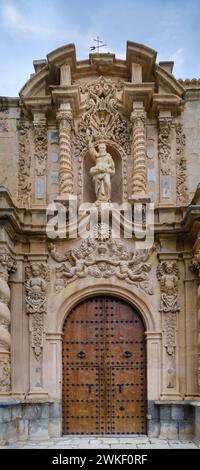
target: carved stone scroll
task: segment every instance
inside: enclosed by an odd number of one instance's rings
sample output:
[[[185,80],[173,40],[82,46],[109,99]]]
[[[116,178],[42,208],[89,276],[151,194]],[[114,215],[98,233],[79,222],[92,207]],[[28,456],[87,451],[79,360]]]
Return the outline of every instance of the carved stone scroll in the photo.
[[[73,174],[72,153],[71,140],[72,118],[72,113],[70,105],[66,104],[62,104],[57,114],[57,118],[59,125],[59,149],[60,157],[59,180],[59,196],[65,196],[69,194],[73,194]]]
[[[14,272],[16,269],[16,265],[14,261],[9,254],[5,253],[0,253],[0,394],[7,393],[10,391],[11,384],[10,367],[10,355],[11,343],[10,326],[11,318],[9,306],[10,298],[10,289],[8,283],[10,273]]]
[[[47,310],[47,300],[46,291],[48,272],[47,267],[45,263],[37,262],[30,262],[26,268],[26,311],[31,317],[32,346],[36,359],[40,359],[42,355],[43,341],[44,319],[44,315]]]

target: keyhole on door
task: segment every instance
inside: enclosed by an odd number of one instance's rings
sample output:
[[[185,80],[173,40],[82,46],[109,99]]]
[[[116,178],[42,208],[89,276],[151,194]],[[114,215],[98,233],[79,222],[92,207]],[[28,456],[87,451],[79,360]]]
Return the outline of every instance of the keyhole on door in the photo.
[[[119,390],[120,395],[122,393],[122,389],[124,384],[118,384]]]

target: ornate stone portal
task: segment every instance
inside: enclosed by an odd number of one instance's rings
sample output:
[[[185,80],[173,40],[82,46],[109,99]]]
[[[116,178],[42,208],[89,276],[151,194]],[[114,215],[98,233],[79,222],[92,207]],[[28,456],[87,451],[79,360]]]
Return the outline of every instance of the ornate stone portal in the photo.
[[[200,189],[198,185],[200,171],[198,127],[199,81],[178,81],[172,74],[172,62],[156,64],[156,52],[148,47],[128,41],[126,59],[119,59],[113,54],[91,54],[87,60],[77,61],[74,45],[64,46],[50,53],[45,60],[34,61],[35,72],[20,91],[20,99],[1,98],[0,121],[0,390],[2,401],[22,404],[18,426],[14,420],[15,412],[8,414],[17,433],[22,432],[23,438],[39,436],[42,427],[43,437],[61,435],[62,374],[67,372],[62,365],[62,335],[64,323],[71,310],[85,299],[106,296],[118,297],[129,304],[140,316],[144,326],[147,352],[147,410],[149,435],[178,437],[192,434],[197,427],[200,383],[199,336],[199,252],[198,239],[200,231]],[[123,323],[123,338],[120,337],[120,323],[116,323],[119,334],[115,339],[128,366],[132,359],[129,353],[129,323]],[[144,245],[147,235],[148,212],[146,204],[150,201],[154,203],[154,235],[149,246]],[[104,323],[103,340],[112,342],[114,312],[110,311],[110,324]],[[119,394],[130,408],[130,416],[137,415],[132,409],[129,389],[120,385]],[[97,216],[92,233],[90,233],[87,212],[93,202]],[[63,213],[61,232],[68,235],[61,239],[57,224],[60,207]],[[85,343],[78,353],[78,361],[84,359],[81,353],[90,354],[89,345]],[[86,226],[86,237],[81,239],[82,231],[73,230],[77,220],[80,227]],[[46,229],[48,224],[53,224],[55,238],[49,238]],[[107,221],[100,217],[102,204],[108,207]],[[73,207],[73,220],[70,219],[70,197],[76,202],[76,196],[78,201]],[[84,324],[78,319],[78,323],[72,325],[76,334]],[[118,409],[116,415],[123,418],[123,409]],[[95,318],[90,318],[92,327],[96,328]],[[194,427],[193,412],[194,405],[196,423]],[[6,437],[10,431],[5,423]],[[87,393],[94,392],[90,386]],[[123,383],[128,383],[124,374]]]

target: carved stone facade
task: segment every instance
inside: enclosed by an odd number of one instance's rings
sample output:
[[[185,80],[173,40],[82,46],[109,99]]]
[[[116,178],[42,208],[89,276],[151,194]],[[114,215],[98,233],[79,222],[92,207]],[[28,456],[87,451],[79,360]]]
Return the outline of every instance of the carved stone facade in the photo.
[[[30,406],[35,417],[40,406],[53,407],[45,422],[45,437],[62,435],[62,354],[63,326],[69,313],[85,299],[106,296],[116,297],[129,304],[141,317],[145,332],[145,346],[147,354],[147,433],[152,436],[182,437],[193,434],[200,435],[198,409],[200,398],[200,297],[199,274],[200,194],[199,176],[200,172],[198,123],[200,118],[199,80],[178,80],[172,76],[172,62],[156,63],[156,52],[147,47],[128,41],[126,59],[119,59],[113,54],[91,54],[87,60],[77,61],[74,45],[66,45],[50,53],[44,61],[34,61],[35,72],[21,90],[19,98],[1,98],[0,117],[0,366],[0,392],[2,402],[12,401],[18,406]],[[44,420],[36,417],[37,425],[28,429],[29,437],[40,432]],[[96,215],[95,223],[90,228],[89,215],[93,209]],[[168,407],[170,419],[163,419],[162,407]],[[107,218],[103,219],[101,209],[105,202]],[[175,418],[174,409],[181,409],[182,417]],[[151,208],[154,220],[149,215],[149,201],[154,204]],[[61,206],[64,216],[60,223],[58,216]],[[16,428],[16,432],[27,424],[21,423]],[[72,219],[70,203],[74,201]],[[148,223],[153,230],[146,230]]]

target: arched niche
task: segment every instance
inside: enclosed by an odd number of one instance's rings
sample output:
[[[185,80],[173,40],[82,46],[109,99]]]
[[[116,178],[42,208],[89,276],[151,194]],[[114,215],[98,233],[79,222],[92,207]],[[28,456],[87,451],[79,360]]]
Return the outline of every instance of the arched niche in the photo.
[[[123,174],[125,170],[124,165],[125,167],[125,159],[122,151],[119,146],[114,143],[110,141],[105,141],[107,148],[107,152],[111,154],[115,164],[115,175],[112,176],[111,182],[112,186],[111,201],[121,204],[123,200],[124,187]],[[92,203],[96,201],[96,197],[94,187],[94,183],[90,175],[90,171],[91,167],[95,165],[94,161],[93,161],[88,152],[84,155],[83,162],[83,202],[90,202]],[[94,145],[97,150],[98,142]]]

